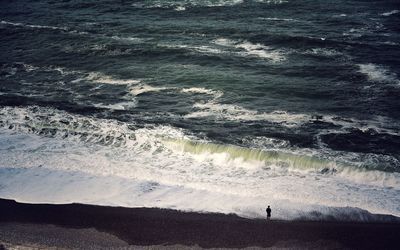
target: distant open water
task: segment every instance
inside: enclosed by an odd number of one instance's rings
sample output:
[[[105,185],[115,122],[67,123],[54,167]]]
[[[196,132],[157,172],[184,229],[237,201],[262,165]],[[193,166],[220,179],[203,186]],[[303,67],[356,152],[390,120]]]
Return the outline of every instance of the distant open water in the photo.
[[[21,201],[58,203],[77,202],[111,205],[161,207],[200,211],[234,213],[248,217],[263,217],[266,204],[272,205],[275,217],[285,219],[307,218],[311,219],[336,218],[347,220],[377,220],[369,212],[400,216],[400,9],[398,1],[237,0],[117,1],[0,1],[0,197],[16,199]]]

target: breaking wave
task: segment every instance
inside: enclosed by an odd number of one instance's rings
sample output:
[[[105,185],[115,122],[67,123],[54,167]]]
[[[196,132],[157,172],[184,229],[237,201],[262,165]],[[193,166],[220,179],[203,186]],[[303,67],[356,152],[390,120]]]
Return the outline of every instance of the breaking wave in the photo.
[[[210,141],[201,140],[187,131],[169,126],[148,125],[144,128],[135,124],[73,114],[50,108],[34,107],[5,107],[0,110],[0,135],[2,139],[0,143],[0,176],[3,186],[0,192],[3,196],[11,197],[22,200],[29,198],[39,202],[55,202],[78,201],[97,204],[114,204],[130,206],[152,206],[200,211],[234,212],[242,216],[261,217],[263,212],[258,210],[261,206],[262,197],[270,197],[271,204],[281,207],[276,217],[287,219],[299,218],[299,212],[326,211],[326,207],[350,206],[365,209],[371,212],[400,215],[396,207],[400,176],[396,173],[390,173],[365,169],[359,169],[336,162],[311,155],[293,153],[280,150],[265,150],[218,144]],[[14,184],[23,181],[31,190],[28,197]],[[48,184],[55,182],[60,189],[37,188],[40,183]],[[70,192],[72,188],[79,188],[82,192]],[[377,199],[384,193],[388,199]],[[42,181],[36,181],[41,176],[48,176]],[[240,206],[244,200],[247,206]],[[132,193],[136,198],[132,200]]]

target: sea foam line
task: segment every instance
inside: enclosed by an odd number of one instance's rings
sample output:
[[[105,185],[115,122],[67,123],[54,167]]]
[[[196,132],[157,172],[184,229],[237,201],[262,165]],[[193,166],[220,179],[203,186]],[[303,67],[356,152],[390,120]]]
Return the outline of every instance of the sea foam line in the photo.
[[[82,34],[80,35],[88,34],[87,32],[81,31],[73,30],[67,27],[52,26],[44,25],[25,24],[23,23],[16,23],[2,20],[0,23],[1,24],[13,26],[30,28],[35,29],[43,29],[58,30],[66,32],[73,34]]]
[[[243,0],[207,0],[185,1],[171,1],[165,0],[167,1],[149,1],[145,3],[133,3],[132,6],[139,8],[154,8],[169,9],[173,9],[177,11],[183,11],[187,9],[187,8],[196,7],[220,7],[237,5],[243,3]]]
[[[29,24],[17,23],[5,21],[4,20],[0,22],[2,24],[10,25],[12,26],[27,27],[31,28],[46,29],[60,30],[64,31],[68,31],[70,30],[66,27],[62,27],[41,25],[33,25]]]
[[[380,14],[383,16],[390,16],[396,14],[400,12],[399,10],[394,10]]]

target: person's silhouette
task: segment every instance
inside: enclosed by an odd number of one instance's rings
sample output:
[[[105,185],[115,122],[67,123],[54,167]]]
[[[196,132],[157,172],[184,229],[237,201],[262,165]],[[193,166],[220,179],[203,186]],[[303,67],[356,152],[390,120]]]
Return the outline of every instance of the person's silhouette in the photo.
[[[267,220],[270,220],[271,215],[271,211],[272,211],[269,205],[268,206],[266,210],[267,214]]]

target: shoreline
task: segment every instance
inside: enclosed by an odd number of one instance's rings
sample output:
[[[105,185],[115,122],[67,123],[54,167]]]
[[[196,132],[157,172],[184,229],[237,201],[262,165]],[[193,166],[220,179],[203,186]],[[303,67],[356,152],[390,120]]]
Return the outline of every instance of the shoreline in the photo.
[[[288,244],[303,249],[324,247],[326,249],[348,248],[353,249],[397,249],[400,245],[400,223],[317,221],[288,221],[253,219],[248,219],[229,214],[182,212],[168,209],[111,207],[104,206],[77,204],[64,204],[60,205],[19,203],[12,200],[0,199],[0,237],[0,241],[10,243],[10,239],[4,239],[4,232],[10,228],[18,231],[18,225],[25,225],[24,228],[34,225],[42,227],[56,226],[58,228],[81,230],[94,229],[96,233],[106,234],[117,238],[131,246],[150,246],[154,245],[171,246],[175,245],[191,247],[210,248],[220,248],[271,247]],[[49,233],[55,230],[47,229]],[[73,241],[74,235],[69,240]],[[33,230],[25,230],[29,232]]]

